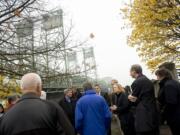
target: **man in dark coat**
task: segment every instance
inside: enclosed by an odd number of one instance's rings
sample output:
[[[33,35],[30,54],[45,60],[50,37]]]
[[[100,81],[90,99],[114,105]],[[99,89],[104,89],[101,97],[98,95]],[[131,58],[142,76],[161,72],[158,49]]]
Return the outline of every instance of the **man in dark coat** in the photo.
[[[172,75],[171,75],[170,71],[164,68],[157,70],[156,73],[158,80],[160,80],[160,89],[158,97],[158,100],[161,106],[162,115],[167,122],[173,134],[174,135],[180,135],[180,83],[175,80],[172,79]]]
[[[99,84],[96,84],[95,86],[96,94],[101,96],[104,97],[104,98],[109,106],[111,106],[111,100],[109,95],[108,92],[102,92],[101,88]]]
[[[75,101],[72,100],[72,90],[71,89],[67,89],[65,90],[64,91],[64,95],[63,99],[60,100],[59,104],[63,109],[65,113],[69,119],[72,125],[75,127],[75,103],[76,105]]]
[[[158,118],[155,100],[154,92],[154,88],[152,83],[147,77],[142,74],[142,69],[140,65],[133,65],[131,68],[130,73],[132,77],[136,79],[133,83],[131,87],[132,87],[132,94],[128,96],[128,98],[130,101],[130,103],[136,106],[135,117],[135,129],[137,133],[137,135],[157,135],[159,130],[158,125]]]
[[[61,107],[58,106],[58,104],[40,99],[41,91],[42,88],[41,79],[38,74],[32,73],[28,73],[22,77],[21,84],[23,96],[20,99],[12,108],[5,113],[1,120],[0,125],[0,135],[59,135],[63,134],[64,135],[64,131],[66,135],[74,135],[74,131],[72,126],[64,113],[64,112]]]

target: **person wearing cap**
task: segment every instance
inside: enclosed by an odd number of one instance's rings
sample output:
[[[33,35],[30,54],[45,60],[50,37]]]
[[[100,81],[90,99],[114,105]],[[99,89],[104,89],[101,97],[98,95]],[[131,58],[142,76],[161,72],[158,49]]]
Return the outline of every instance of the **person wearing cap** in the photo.
[[[59,104],[63,109],[65,113],[69,119],[72,125],[75,126],[75,102],[76,101],[72,100],[72,90],[68,88],[69,89],[65,89],[64,92],[64,96],[59,102]]]

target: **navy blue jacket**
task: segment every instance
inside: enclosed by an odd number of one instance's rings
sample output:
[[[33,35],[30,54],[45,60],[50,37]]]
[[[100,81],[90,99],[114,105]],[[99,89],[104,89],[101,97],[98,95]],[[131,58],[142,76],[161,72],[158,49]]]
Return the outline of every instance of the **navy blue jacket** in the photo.
[[[79,133],[82,135],[106,135],[107,133],[107,129],[109,128],[111,120],[111,113],[109,108],[105,100],[102,96],[97,95],[95,91],[93,90],[89,90],[87,91],[86,91],[84,96],[80,98],[78,102],[77,102],[75,114],[75,125],[78,132]]]

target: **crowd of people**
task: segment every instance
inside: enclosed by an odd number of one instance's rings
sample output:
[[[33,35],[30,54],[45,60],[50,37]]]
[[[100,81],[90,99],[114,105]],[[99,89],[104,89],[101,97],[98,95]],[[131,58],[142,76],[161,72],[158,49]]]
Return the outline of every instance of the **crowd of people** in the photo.
[[[117,123],[122,132],[121,134],[128,135],[160,135],[160,125],[166,123],[169,127],[173,135],[180,135],[180,83],[173,79],[171,72],[167,69],[163,68],[158,69],[155,74],[159,83],[160,89],[156,98],[155,94],[153,82],[144,75],[141,65],[132,65],[130,72],[131,77],[135,79],[131,86],[124,87],[115,79],[111,81],[112,89],[112,93],[103,92],[99,84],[93,84],[89,82],[84,83],[83,88],[82,86],[84,92],[80,92],[76,87],[71,87],[64,90],[64,95],[62,99],[60,99],[58,103],[46,100],[40,98],[42,91],[42,84],[40,76],[34,73],[29,73],[23,76],[21,80],[22,97],[11,98],[11,104],[12,104],[6,113],[2,105],[0,105],[0,135],[67,135],[112,135],[111,126],[111,122],[113,117],[117,118]]]

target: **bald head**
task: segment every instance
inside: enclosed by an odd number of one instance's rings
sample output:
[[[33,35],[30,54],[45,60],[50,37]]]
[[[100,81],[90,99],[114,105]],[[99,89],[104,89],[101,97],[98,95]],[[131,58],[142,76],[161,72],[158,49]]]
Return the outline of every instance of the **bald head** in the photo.
[[[31,92],[35,93],[39,96],[41,95],[42,83],[41,79],[39,75],[35,73],[27,73],[29,74],[25,74],[22,78],[21,80],[21,84],[22,92],[23,94]]]

